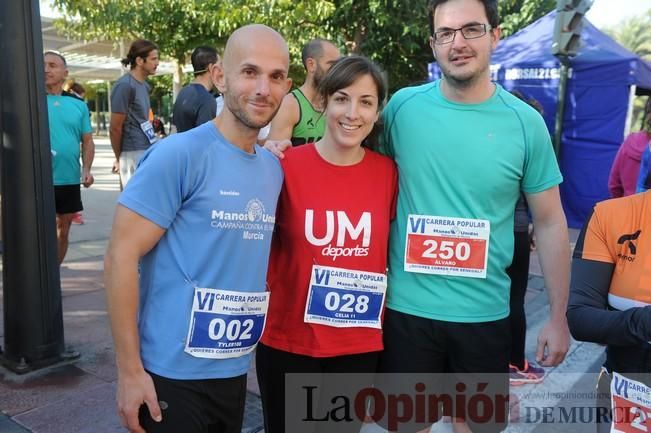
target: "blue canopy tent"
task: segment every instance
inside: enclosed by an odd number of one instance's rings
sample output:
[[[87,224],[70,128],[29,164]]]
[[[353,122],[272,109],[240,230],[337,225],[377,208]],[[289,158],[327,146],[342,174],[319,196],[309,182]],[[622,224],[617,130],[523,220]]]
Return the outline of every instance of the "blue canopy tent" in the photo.
[[[570,227],[581,227],[596,202],[608,198],[607,180],[614,157],[623,139],[626,120],[634,88],[638,94],[651,94],[651,65],[621,46],[586,20],[581,37],[581,47],[577,56],[571,59],[563,124],[560,166],[565,179],[561,187],[561,198]],[[553,137],[560,69],[560,63],[551,53],[553,31],[556,12],[553,11],[510,37],[500,42],[492,57],[491,74],[494,81],[498,82],[508,90],[517,90],[529,97],[537,99],[544,107],[544,117],[549,130]],[[436,63],[430,63],[429,68],[429,79],[434,80],[440,77],[440,71]]]

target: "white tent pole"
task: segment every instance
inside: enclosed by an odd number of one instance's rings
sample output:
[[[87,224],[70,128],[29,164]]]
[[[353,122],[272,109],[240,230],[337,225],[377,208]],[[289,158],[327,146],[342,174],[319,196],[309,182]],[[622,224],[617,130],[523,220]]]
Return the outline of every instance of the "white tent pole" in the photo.
[[[120,61],[124,58],[126,57],[126,51],[125,46],[124,39],[120,39],[119,43]],[[120,76],[122,76],[127,73],[126,72],[125,68],[121,66],[120,71]]]
[[[624,135],[622,138],[627,136],[630,132],[631,128],[633,110],[636,90],[636,85],[632,84],[630,87],[628,106],[627,111],[624,131]]]

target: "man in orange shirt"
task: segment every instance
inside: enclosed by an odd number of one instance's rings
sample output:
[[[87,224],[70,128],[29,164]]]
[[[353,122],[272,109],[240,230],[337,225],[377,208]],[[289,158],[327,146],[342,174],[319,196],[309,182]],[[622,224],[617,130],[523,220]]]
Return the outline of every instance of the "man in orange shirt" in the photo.
[[[599,396],[598,406],[609,406],[615,415],[632,413],[631,408],[647,413],[651,410],[648,399],[651,393],[649,373],[651,369],[651,255],[651,191],[622,198],[608,200],[597,204],[592,215],[577,242],[572,265],[571,289],[567,314],[570,330],[575,339],[607,345],[607,356],[599,380]],[[623,424],[634,422],[635,416],[614,416],[613,425],[619,431],[629,431]],[[598,432],[610,432],[611,422],[602,422],[598,424]],[[639,396],[631,391],[623,392],[624,388],[643,390]],[[626,383],[634,387],[617,386]],[[611,389],[611,380],[617,385]]]

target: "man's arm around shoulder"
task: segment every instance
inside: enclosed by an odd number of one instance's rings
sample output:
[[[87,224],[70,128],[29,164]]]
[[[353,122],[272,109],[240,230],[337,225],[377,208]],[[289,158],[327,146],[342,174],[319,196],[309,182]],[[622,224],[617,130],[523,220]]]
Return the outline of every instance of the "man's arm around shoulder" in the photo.
[[[542,366],[554,366],[562,362],[569,348],[569,333],[566,316],[569,288],[570,248],[566,219],[561,204],[558,185],[538,193],[525,193],[532,213],[534,226],[537,236],[537,249],[550,302],[550,317],[548,321],[539,333],[536,359]]]
[[[118,373],[117,400],[119,415],[124,426],[134,433],[145,433],[139,423],[138,414],[142,402],[146,404],[153,419],[161,420],[161,413],[152,379],[144,369],[140,355],[140,343],[137,323],[139,300],[138,273],[138,265],[140,258],[153,248],[164,234],[165,230],[122,205],[118,205],[116,211],[108,249],[105,256],[104,271],[108,311],[115,348]]]

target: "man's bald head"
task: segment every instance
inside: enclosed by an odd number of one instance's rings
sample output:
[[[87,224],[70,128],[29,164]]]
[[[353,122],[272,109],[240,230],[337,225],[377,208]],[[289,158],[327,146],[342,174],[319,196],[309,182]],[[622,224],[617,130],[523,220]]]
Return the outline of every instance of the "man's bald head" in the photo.
[[[287,59],[287,69],[289,66],[289,51],[286,43],[282,36],[275,30],[265,25],[259,24],[252,24],[241,27],[234,31],[228,39],[224,50],[223,63],[224,69],[228,70],[235,64],[239,63],[241,56],[251,47],[264,42],[268,49],[276,49],[283,53]]]
[[[279,33],[265,25],[253,24],[237,29],[229,38],[225,47],[222,65],[216,69],[215,83],[224,96],[225,107],[220,118],[234,122],[251,130],[255,130],[255,134],[273,118],[278,109],[283,98],[291,86],[291,81],[288,77],[289,63],[289,54],[287,44]]]

